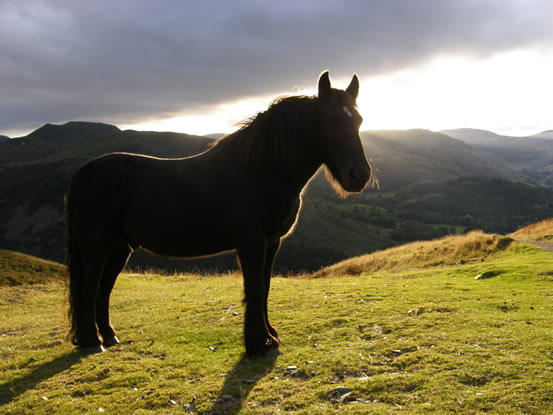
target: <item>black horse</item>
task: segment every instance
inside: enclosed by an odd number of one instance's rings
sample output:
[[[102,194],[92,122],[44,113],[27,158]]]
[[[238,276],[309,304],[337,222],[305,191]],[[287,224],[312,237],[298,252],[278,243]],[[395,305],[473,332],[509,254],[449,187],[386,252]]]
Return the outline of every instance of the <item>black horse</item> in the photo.
[[[318,95],[279,98],[265,111],[258,114],[235,132],[220,139],[207,151],[189,158],[165,159],[122,153],[104,155],[85,164],[73,176],[67,199],[69,292],[72,343],[89,352],[99,352],[119,342],[109,319],[109,297],[116,280],[134,249],[142,248],[157,254],[178,257],[198,257],[229,251],[236,251],[243,272],[246,310],[245,317],[245,348],[248,356],[280,354],[278,333],[268,320],[267,305],[273,263],[283,238],[291,232],[299,214],[303,189],[322,164],[326,166],[327,176],[340,195],[361,191],[370,179],[371,171],[359,139],[359,129],[362,119],[355,106],[360,82],[355,74],[347,90],[332,89],[327,71],[318,80]]]

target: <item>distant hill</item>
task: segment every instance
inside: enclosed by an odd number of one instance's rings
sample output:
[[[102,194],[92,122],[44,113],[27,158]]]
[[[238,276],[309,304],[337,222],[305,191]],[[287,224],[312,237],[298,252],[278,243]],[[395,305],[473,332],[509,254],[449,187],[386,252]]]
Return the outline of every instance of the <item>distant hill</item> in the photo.
[[[383,186],[395,189],[415,184],[434,182],[439,182],[469,176],[499,177],[509,179],[515,178],[514,172],[502,163],[496,163],[485,153],[474,149],[462,141],[455,139],[443,134],[420,129],[400,131],[365,131],[361,135],[365,151],[373,166]]]
[[[10,138],[6,136],[2,135],[0,135],[0,142],[7,140],[11,139]]]
[[[502,136],[490,131],[483,130],[479,129],[465,128],[458,128],[460,129],[455,129],[443,130],[439,132],[443,134],[460,140],[466,143],[471,144],[478,144],[483,145],[487,143],[497,143],[502,141],[506,136]]]
[[[513,181],[521,179],[519,173],[488,153],[447,135],[423,130],[362,132],[361,136],[366,152],[380,183],[380,189],[369,189],[343,200],[337,197],[321,173],[312,180],[304,198],[304,208],[294,235],[285,241],[276,264],[278,270],[313,270],[343,259],[418,239],[432,239],[448,233],[463,232],[477,227],[489,232],[507,232],[549,216],[546,212],[553,204],[553,190]],[[47,124],[27,136],[0,142],[0,247],[62,262],[64,255],[64,199],[71,177],[78,167],[91,158],[114,151],[124,151],[164,157],[185,157],[205,151],[212,142],[212,138],[166,132],[122,131],[115,126],[99,123],[72,122],[62,125]],[[153,256],[138,251],[128,266],[143,268],[151,267],[182,271],[196,269],[227,269],[236,266],[233,255],[204,260],[184,261]]]
[[[401,191],[381,203],[400,217],[407,218],[414,214],[418,222],[430,224],[435,223],[451,224],[456,223],[470,229],[480,229],[487,232],[508,233],[524,224],[532,223],[551,216],[553,212],[553,193],[552,189],[540,186],[533,186],[523,183],[500,178],[480,177],[463,177],[453,180],[436,183],[426,183],[413,186],[407,191]],[[416,235],[409,237],[411,232],[407,226],[398,237],[406,237],[405,241],[414,240]]]
[[[532,137],[536,138],[553,139],[553,130],[549,130],[533,135]]]
[[[66,160],[86,160],[106,153],[121,151],[152,155],[160,157],[184,157],[204,151],[212,140],[206,137],[167,132],[152,132],[128,130],[122,131],[114,126],[100,123],[80,122],[70,122],[63,125],[54,125],[48,124],[34,131],[27,136],[1,143],[0,152],[0,164],[53,161]]]
[[[72,174],[87,160],[106,153],[121,151],[140,153],[163,157],[183,157],[196,154],[207,149],[208,145],[212,140],[208,138],[175,133],[141,132],[131,130],[123,131],[114,126],[97,123],[72,122],[62,125],[45,125],[27,136],[0,143],[0,244],[0,248],[15,250],[62,262],[64,255],[64,195],[67,191]]]
[[[546,131],[536,135],[525,137],[502,136],[488,131],[469,129],[458,129],[454,130],[444,130],[443,133],[463,141],[475,149],[488,155],[494,162],[506,165],[513,169],[527,181],[538,184],[544,184],[548,186],[553,186],[553,137],[553,131]]]

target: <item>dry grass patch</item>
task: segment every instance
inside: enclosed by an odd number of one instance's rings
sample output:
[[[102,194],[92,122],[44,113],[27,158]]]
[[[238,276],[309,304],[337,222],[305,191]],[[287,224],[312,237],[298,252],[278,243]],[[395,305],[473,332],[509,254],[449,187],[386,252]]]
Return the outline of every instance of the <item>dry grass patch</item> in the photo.
[[[66,267],[58,263],[46,260],[15,252],[4,250],[0,250],[0,286],[8,286],[44,283],[58,280],[63,280],[66,271]]]
[[[491,255],[504,250],[513,242],[512,238],[494,234],[486,234],[480,231],[474,231],[464,235],[449,236],[436,240],[415,242],[397,247],[349,259],[322,269],[314,274],[315,277],[323,277],[333,275],[358,275],[364,273],[372,273],[380,271],[388,271],[400,269],[416,269],[436,266],[460,264],[475,262],[479,262]]]
[[[509,235],[515,239],[524,239],[538,241],[553,241],[553,218],[549,218],[540,222],[526,226]]]

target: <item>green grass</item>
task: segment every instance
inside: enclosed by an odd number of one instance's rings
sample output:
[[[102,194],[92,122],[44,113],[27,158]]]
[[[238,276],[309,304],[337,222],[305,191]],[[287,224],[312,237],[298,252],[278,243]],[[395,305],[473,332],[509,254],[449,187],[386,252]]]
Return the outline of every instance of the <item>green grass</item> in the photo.
[[[553,403],[553,254],[540,249],[516,242],[483,262],[428,268],[389,271],[355,276],[332,275],[326,278],[274,278],[270,299],[270,315],[284,342],[284,354],[275,359],[249,360],[243,357],[242,332],[242,284],[239,275],[215,277],[183,276],[121,275],[112,297],[112,318],[123,343],[101,355],[81,356],[64,339],[66,328],[65,288],[61,283],[0,287],[0,413],[58,414],[73,413],[273,413],[290,411],[294,413],[459,414],[495,413],[502,414],[552,413]],[[486,278],[474,279],[482,273]]]

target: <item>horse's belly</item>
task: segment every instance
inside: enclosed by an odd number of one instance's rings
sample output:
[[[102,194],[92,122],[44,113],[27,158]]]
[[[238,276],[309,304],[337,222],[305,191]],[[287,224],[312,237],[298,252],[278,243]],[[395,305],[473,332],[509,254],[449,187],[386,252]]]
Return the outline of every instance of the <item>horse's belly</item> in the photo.
[[[139,247],[158,255],[180,258],[196,258],[207,257],[231,251],[234,249],[221,246],[219,247],[213,247],[213,246],[203,249],[197,246],[189,247],[165,246],[158,246],[147,245]]]
[[[139,244],[139,247],[159,255],[186,258],[201,257],[214,255],[222,252],[226,252],[233,249],[231,244],[220,243],[222,241],[213,241],[208,244],[196,241],[185,242],[179,241],[173,242],[166,240],[153,241],[149,240]]]
[[[223,229],[212,224],[203,222],[203,224],[191,222],[186,223],[180,222],[173,222],[172,224],[151,222],[149,223],[142,222],[142,225],[134,224],[129,224],[126,232],[130,245],[136,248],[140,247],[157,254],[161,255],[179,257],[191,257],[208,256],[233,249],[232,240]]]

